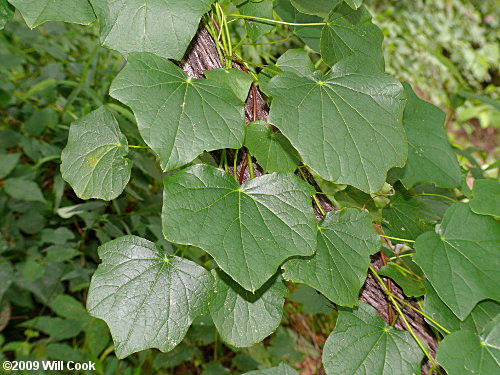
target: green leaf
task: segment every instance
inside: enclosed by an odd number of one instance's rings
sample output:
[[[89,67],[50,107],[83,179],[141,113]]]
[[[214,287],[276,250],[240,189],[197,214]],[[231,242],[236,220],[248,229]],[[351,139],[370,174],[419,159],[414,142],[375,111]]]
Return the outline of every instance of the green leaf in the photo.
[[[308,14],[319,16],[323,18],[327,18],[331,11],[336,7],[344,1],[342,0],[318,0],[314,1],[308,0],[291,0],[291,2],[295,8],[299,11],[303,13]]]
[[[251,371],[244,374],[242,375],[299,375],[298,372],[288,365],[284,363],[280,363],[278,367],[268,368],[270,369],[257,370]]]
[[[275,0],[274,5],[274,9],[283,21],[293,23],[319,23],[324,22],[322,18],[316,16],[304,14],[298,11],[289,0]],[[315,26],[306,25],[308,26],[292,26],[290,30],[300,38],[315,52],[320,53],[320,43],[321,33],[323,26],[319,25]]]
[[[118,51],[126,56],[133,52],[150,52],[162,57],[178,60],[182,59],[188,46],[198,29],[201,17],[209,10],[214,0],[161,0],[155,1],[133,0],[119,0],[111,2],[107,0],[90,0],[93,6],[100,23],[100,31],[101,41],[105,46]]]
[[[61,317],[85,322],[88,322],[92,319],[87,312],[82,304],[74,298],[68,295],[58,295],[51,303],[51,308],[55,313]]]
[[[453,312],[457,316],[462,320],[466,318],[477,303],[482,300],[489,298],[500,301],[500,290],[497,286],[500,275],[500,262],[498,256],[498,250],[500,246],[500,227],[494,218],[473,213],[467,203],[454,203],[446,212],[442,222],[437,232],[427,232],[418,237],[415,245],[416,253],[413,257],[414,261],[420,266],[439,296]]]
[[[346,4],[342,3],[329,16],[327,23],[323,29],[321,35],[321,55],[325,63],[331,66],[342,60],[352,56],[364,57],[368,59],[372,65],[376,65],[382,73],[384,70],[384,58],[382,49],[383,35],[382,31],[375,25],[371,22],[372,18],[370,12],[364,6],[356,10],[354,10]]]
[[[64,340],[75,337],[80,334],[83,328],[83,324],[79,321],[68,319],[64,319],[56,317],[40,316],[33,319],[24,322],[19,325],[25,327],[29,327],[34,328],[43,332],[48,335],[54,340]]]
[[[353,9],[357,9],[363,4],[363,0],[343,0]]]
[[[281,322],[283,313],[284,297],[286,289],[281,277],[277,275],[269,280],[259,289],[254,294],[244,289],[223,272],[214,270],[212,273],[216,280],[212,299],[210,303],[210,313],[221,337],[226,343],[236,347],[248,347],[260,342],[275,331]]]
[[[420,363],[424,354],[408,332],[400,331],[388,326],[377,314],[376,310],[363,302],[359,307],[353,310],[353,312],[341,311],[337,320],[335,329],[326,341],[323,353],[323,362],[327,375],[339,374],[346,375],[362,375],[367,374],[374,375],[397,374],[420,374]]]
[[[402,122],[402,116],[405,101],[401,84],[393,78],[372,70],[367,62],[362,59],[347,59],[334,66],[328,76],[318,72],[306,77],[300,77],[292,73],[286,72],[275,76],[269,84],[268,90],[273,97],[269,121],[279,128],[301,155],[305,163],[325,179],[341,184],[349,184],[367,192],[377,192],[383,187],[388,169],[405,164],[407,152],[407,144]]]
[[[245,127],[245,139],[244,144],[255,158],[261,167],[268,173],[276,172],[293,173],[297,168],[300,161],[300,157],[287,139],[281,134],[274,131],[265,121],[254,121]]]
[[[309,314],[330,314],[333,310],[333,304],[326,298],[316,290],[304,284],[302,284],[287,297],[288,300],[302,304],[302,312]]]
[[[7,2],[7,0],[0,0],[0,30],[2,30],[10,19],[12,19],[14,12],[13,8],[11,8]]]
[[[471,210],[478,214],[497,216],[500,216],[500,182],[493,180],[481,179],[474,181],[473,190],[473,198],[470,202],[470,206]]]
[[[239,13],[243,15],[258,17],[262,18],[273,19],[273,0],[247,0],[242,3],[242,5],[238,6]],[[262,36],[270,32],[274,28],[275,24],[259,20],[245,21],[246,30],[250,39],[255,41]]]
[[[244,103],[225,84],[209,79],[191,79],[178,67],[170,61],[152,54],[139,54],[135,53],[130,55],[127,65],[114,80],[110,90],[110,95],[131,107],[135,114],[140,132],[145,141],[159,157],[161,166],[165,171],[177,168],[191,161],[204,151],[210,151],[225,148],[240,149],[244,138],[244,126],[245,122]]]
[[[289,49],[282,55],[277,59],[276,66],[280,68],[281,71],[286,72],[290,72],[294,73],[298,75],[308,75],[314,72],[315,68],[307,52],[303,49]]]
[[[3,187],[6,193],[10,196],[15,199],[26,201],[36,201],[45,203],[46,201],[39,187],[35,182],[21,178],[11,178],[4,181],[4,185]]]
[[[437,360],[449,375],[489,375],[498,373],[500,370],[500,315],[496,319],[489,323],[480,334],[467,330],[462,330],[445,337],[439,346],[437,352]]]
[[[425,294],[425,288],[422,281],[415,278],[415,276],[408,272],[404,272],[398,267],[392,264],[389,264],[384,266],[380,269],[378,273],[383,276],[389,277],[400,286],[403,290],[404,294],[408,297],[417,297],[421,296]]]
[[[9,175],[14,169],[18,163],[21,156],[21,154],[17,153],[10,153],[6,154],[0,154],[0,179],[2,179]]]
[[[0,302],[2,302],[3,295],[7,291],[14,280],[14,275],[13,268],[10,262],[6,261],[2,261],[1,263],[0,261]]]
[[[114,199],[120,195],[130,179],[132,163],[127,157],[128,153],[128,143],[126,137],[122,134],[115,118],[105,107],[101,107],[73,123],[70,128],[68,142],[61,156],[62,163],[61,168],[62,177],[71,185],[77,196],[83,199],[98,198],[96,199],[110,200]]]
[[[408,139],[409,148],[408,153],[408,159],[405,167],[397,171],[398,176],[405,187],[409,189],[419,182],[434,184],[438,187],[447,188],[457,187],[461,185],[461,173],[458,161],[448,141],[444,126],[446,116],[444,112],[437,107],[417,97],[409,84],[403,83],[407,100],[407,104],[404,111],[403,123]]]
[[[422,197],[414,195],[408,191],[402,191],[396,190],[394,196],[390,197],[390,203],[384,207],[382,214],[383,218],[382,222],[385,233],[390,236],[407,239],[414,240],[421,234],[427,231],[432,231],[437,223],[440,221],[441,217],[435,213]]]
[[[250,88],[253,81],[252,76],[240,70],[231,68],[232,69],[226,69],[218,68],[205,71],[204,72],[205,77],[210,80],[215,81],[221,82],[226,86],[232,89],[235,95],[244,103],[247,99]]]
[[[34,28],[48,21],[59,21],[87,25],[95,21],[95,15],[88,0],[7,0],[19,10],[25,21],[30,28]]]
[[[370,256],[380,249],[380,240],[371,222],[370,215],[366,212],[350,208],[339,211],[328,212],[319,224],[318,239],[316,252],[313,256],[305,258],[291,258],[283,266],[285,278],[290,281],[304,283],[316,289],[332,301],[343,306],[353,306],[357,304],[359,291],[364,283],[370,262]]]
[[[275,273],[278,267],[286,258],[296,255],[310,255],[314,252],[316,243],[316,221],[309,196],[314,192],[312,187],[292,174],[276,174],[266,175],[249,180],[241,186],[230,175],[219,169],[205,165],[196,165],[164,179],[164,201],[162,217],[165,238],[173,243],[188,244],[202,248],[213,256],[219,267],[247,290],[256,291]]]
[[[87,303],[87,307],[91,315],[104,320],[110,328],[114,341],[117,358],[123,358],[133,353],[149,348],[157,348],[163,351],[170,351],[181,342],[194,318],[208,312],[209,294],[213,285],[212,276],[205,269],[190,261],[182,258],[169,256],[160,248],[151,242],[135,236],[124,236],[99,247],[99,257],[103,260],[92,278]]]

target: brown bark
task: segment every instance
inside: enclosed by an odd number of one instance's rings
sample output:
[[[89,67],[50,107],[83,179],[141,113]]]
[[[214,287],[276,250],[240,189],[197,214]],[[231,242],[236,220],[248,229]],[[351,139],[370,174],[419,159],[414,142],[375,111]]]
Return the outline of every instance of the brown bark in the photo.
[[[215,44],[208,32],[202,27],[193,41],[181,65],[182,69],[190,76],[194,78],[203,78],[203,71],[222,67]],[[374,307],[385,321],[389,321],[388,311],[389,301],[383,289],[373,275],[369,273],[364,286],[361,291],[360,300],[369,304]],[[435,338],[432,334],[421,315],[406,306],[403,311],[407,320],[416,334],[428,347],[433,358],[438,344]],[[251,90],[245,106],[246,117],[248,123],[254,119],[267,120],[269,109],[259,90]],[[317,195],[324,212],[332,211],[336,209],[329,200],[323,195]],[[378,254],[373,257],[372,265],[376,271],[382,266],[382,260]],[[399,287],[393,283],[392,292],[400,298],[406,300],[406,298]],[[422,369],[425,375],[430,367],[429,361],[424,359]],[[306,173],[306,177],[309,183],[319,189],[313,177]],[[394,326],[399,329],[406,329],[400,317]],[[241,171],[245,157],[242,157],[237,169],[238,176]],[[249,179],[249,170],[245,167],[243,180]],[[314,207],[318,220],[322,217],[318,207]],[[256,175],[260,175],[259,166],[254,163],[254,168]],[[243,69],[237,63],[233,63],[234,68]],[[417,308],[416,302],[411,302]],[[257,109],[252,108],[256,103]],[[257,96],[253,98],[254,92]]]

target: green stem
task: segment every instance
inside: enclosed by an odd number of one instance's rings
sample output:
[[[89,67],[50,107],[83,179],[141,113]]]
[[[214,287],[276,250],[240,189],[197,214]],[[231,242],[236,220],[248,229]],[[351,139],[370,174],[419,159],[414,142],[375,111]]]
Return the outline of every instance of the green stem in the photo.
[[[237,50],[242,44],[243,46],[243,44],[246,39],[248,35],[249,34],[245,33],[241,40],[233,47],[233,50]]]
[[[254,178],[254,174],[253,163],[252,157],[249,151],[247,153],[249,168],[250,174],[250,178],[252,179]]]
[[[414,243],[415,241],[413,240],[403,239],[395,237],[388,236],[384,235],[378,235],[381,237],[393,240],[405,242]]]
[[[242,15],[236,14],[229,14],[226,16],[231,17],[252,20],[257,21],[261,21],[265,23],[273,23],[291,26],[323,26],[327,24],[326,22],[312,23],[293,23],[282,21],[253,16]]]
[[[316,194],[313,194],[312,197],[319,210],[324,217],[326,214],[319,202],[319,201],[317,198]],[[299,165],[299,167],[298,170],[302,177],[305,182],[307,182],[307,179]]]
[[[399,314],[405,325],[408,331],[419,346],[425,355],[433,366],[437,366],[434,360],[427,350],[424,345],[416,335],[411,326],[407,320],[400,307],[396,301],[393,297],[392,293],[390,292],[380,276],[378,274],[372,266],[369,266],[370,270],[377,279],[383,288],[385,293],[386,293]]]
[[[288,37],[288,38],[276,41],[269,42],[251,43],[245,43],[242,45],[269,45],[278,44],[286,42],[292,38],[290,37]]]
[[[421,193],[416,195],[421,196],[429,196],[440,197],[449,200],[453,202],[457,202],[457,200],[453,199],[453,198],[438,194],[426,193]]]
[[[138,149],[149,149],[149,147],[147,146],[142,146],[132,145],[128,145],[129,148]]]
[[[236,150],[234,157],[233,164],[233,176],[236,182],[238,182],[237,169],[237,164],[238,154],[239,150]]]

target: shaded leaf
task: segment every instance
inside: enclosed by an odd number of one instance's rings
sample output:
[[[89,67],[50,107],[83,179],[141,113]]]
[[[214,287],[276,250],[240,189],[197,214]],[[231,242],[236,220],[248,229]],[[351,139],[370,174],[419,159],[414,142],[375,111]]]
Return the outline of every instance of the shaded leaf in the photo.
[[[287,296],[288,300],[296,302],[302,304],[302,312],[309,314],[330,314],[333,310],[333,304],[326,298],[316,290],[302,283],[299,287]]]
[[[220,268],[247,290],[256,291],[275,273],[279,265],[287,258],[294,255],[309,255],[314,252],[316,241],[316,222],[310,199],[313,188],[292,174],[276,174],[266,175],[249,180],[241,186],[230,175],[219,169],[205,165],[196,165],[164,179],[164,203],[162,215],[163,231],[166,239],[174,243],[187,244],[200,247],[212,255]]]
[[[342,0],[318,0],[314,1],[308,0],[291,0],[292,5],[299,11],[303,13],[319,16],[323,18],[327,18],[331,11],[336,7],[344,1]]]
[[[14,169],[19,161],[21,154],[17,153],[9,153],[7,154],[0,154],[0,179],[2,179],[9,175]]]
[[[334,66],[328,76],[318,72],[303,78],[287,71],[272,78],[268,88],[273,98],[269,121],[278,127],[300,154],[305,163],[325,179],[341,184],[349,184],[367,192],[377,192],[383,187],[388,169],[396,165],[402,166],[406,159],[407,144],[402,122],[404,102],[402,87],[394,78],[372,70],[362,59],[347,59]],[[322,135],[312,137],[311,133]]]
[[[454,203],[446,212],[442,222],[437,232],[427,232],[418,237],[415,245],[416,253],[413,257],[414,261],[420,266],[439,296],[460,320],[464,320],[479,301],[489,298],[500,301],[500,291],[497,285],[500,278],[500,261],[498,257],[498,250],[500,246],[500,227],[494,218],[473,213],[467,203]]]
[[[500,216],[500,182],[492,180],[480,179],[474,181],[473,190],[473,196],[470,205],[471,210],[478,214]]]
[[[183,339],[193,319],[208,312],[209,294],[214,281],[207,270],[188,260],[168,255],[153,243],[135,236],[124,236],[99,247],[99,256],[103,261],[92,277],[87,303],[87,307],[91,315],[104,320],[110,328],[114,340],[117,357],[123,358],[135,352],[150,348],[157,348],[163,351],[170,351]]]
[[[237,7],[240,13],[240,14],[269,19],[273,19],[273,0],[247,0]],[[248,35],[251,40],[255,40],[268,33],[274,28],[275,24],[259,20],[252,20],[250,21],[246,20],[245,24]]]
[[[334,330],[327,340],[323,352],[323,363],[327,374],[358,375],[368,374],[373,375],[414,374],[420,373],[420,363],[424,354],[408,332],[400,331],[388,326],[371,306],[361,302],[359,307],[350,312],[341,311]]]
[[[245,124],[244,103],[225,84],[209,79],[191,79],[177,66],[164,58],[146,53],[140,54],[134,53],[129,56],[128,63],[115,79],[110,89],[110,95],[131,107],[134,112],[140,132],[145,141],[159,157],[162,169],[166,171],[177,168],[191,161],[204,151],[210,151],[225,148],[239,149],[242,145]]]
[[[278,367],[274,367],[269,369],[257,370],[251,371],[244,374],[245,375],[298,375],[298,372],[288,365],[284,363],[280,363]]]
[[[236,347],[248,347],[260,342],[275,331],[281,321],[283,313],[284,297],[286,289],[281,277],[276,276],[267,281],[263,286],[254,293],[249,292],[239,285],[223,272],[214,270],[212,273],[216,280],[212,299],[210,303],[210,313],[221,337],[226,343]]]
[[[42,193],[39,187],[35,182],[21,178],[10,178],[6,180],[5,179],[3,188],[8,195],[15,199],[26,201],[31,201],[46,202],[45,198]]]
[[[408,297],[417,297],[421,296],[425,294],[425,288],[422,281],[415,278],[415,276],[408,272],[404,272],[398,267],[392,264],[389,264],[384,266],[378,271],[379,275],[389,277],[397,283],[403,290],[404,294]]]
[[[116,0],[111,2],[107,0],[90,0],[99,20],[101,41],[105,46],[118,51],[126,56],[133,52],[150,52],[162,57],[179,60],[183,57],[190,42],[198,29],[201,17],[210,10],[210,7],[214,0],[191,0],[187,1],[171,0],[146,1],[142,0]]]
[[[0,30],[2,30],[10,19],[12,19],[14,12],[13,8],[11,8],[7,2],[7,0],[0,0]]]
[[[380,240],[371,222],[370,215],[366,212],[350,208],[328,213],[319,224],[317,251],[313,256],[305,258],[291,258],[283,266],[285,278],[290,281],[304,283],[319,291],[329,299],[337,304],[344,306],[353,306],[357,304],[359,291],[365,280],[370,262],[370,255],[378,251],[380,247]]]
[[[14,280],[14,274],[12,266],[10,262],[6,261],[2,261],[1,263],[0,261],[0,302],[2,302],[3,295],[7,291]]]
[[[344,0],[352,9],[356,9],[360,7],[363,3],[363,0]]]

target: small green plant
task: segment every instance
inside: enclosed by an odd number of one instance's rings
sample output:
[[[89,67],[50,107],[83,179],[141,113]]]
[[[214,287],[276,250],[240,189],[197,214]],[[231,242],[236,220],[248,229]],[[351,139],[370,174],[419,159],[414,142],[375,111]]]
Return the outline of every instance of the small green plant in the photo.
[[[165,237],[154,243],[129,230],[99,247],[100,265],[92,277],[87,300],[88,313],[109,325],[118,359],[152,347],[168,353],[178,347],[196,318],[210,316],[222,340],[233,347],[248,347],[261,342],[280,327],[286,292],[284,280],[314,288],[334,304],[340,314],[323,349],[323,364],[327,374],[419,374],[424,356],[431,372],[490,375],[498,371],[500,272],[498,257],[500,242],[498,183],[476,169],[473,190],[466,183],[470,171],[460,163],[444,131],[445,113],[417,97],[410,85],[386,74],[382,47],[383,35],[360,0],[269,0],[164,0],[160,1],[118,0],[9,0],[32,29],[50,20],[87,25],[97,21],[102,44],[122,54],[127,62],[109,87],[109,102],[95,103],[70,125],[68,143],[61,155],[61,174],[80,199],[116,200],[132,182],[132,168],[139,152],[153,152],[164,174],[161,222],[155,229]],[[188,47],[201,28],[211,36],[219,67],[191,76],[185,71]],[[294,38],[297,47],[267,61],[252,61],[250,48],[259,47],[258,39],[277,28],[284,41]],[[360,291],[370,273],[391,302],[386,323],[371,306],[360,301]],[[45,197],[22,178],[8,177],[2,187],[13,198],[44,202]],[[408,308],[421,315],[432,328],[440,343],[435,356],[406,318]],[[0,178],[7,177],[19,159],[12,153],[1,155]],[[297,373],[285,363],[271,369],[252,371],[247,374],[288,375]],[[0,26],[12,16],[12,7],[0,0]],[[270,108],[268,117],[257,111],[257,94]],[[138,127],[123,131],[123,117],[136,121]],[[199,250],[210,255],[204,262],[188,253]],[[379,256],[385,264],[381,269],[372,261]],[[82,310],[82,326],[92,319]],[[401,287],[405,295],[395,291],[393,281]],[[259,44],[280,44],[275,40]],[[38,320],[30,326],[43,326]]]

